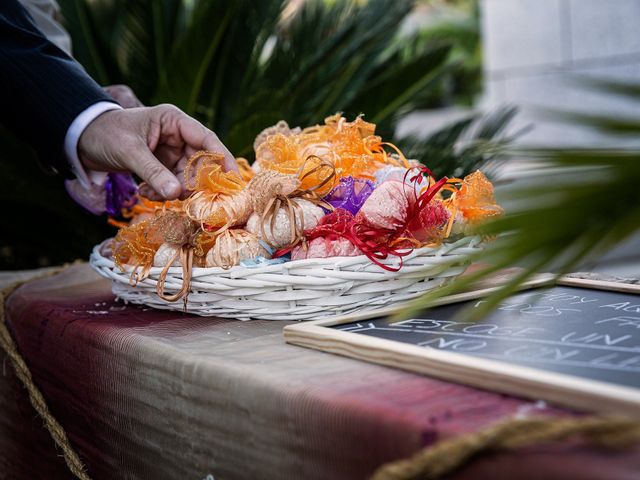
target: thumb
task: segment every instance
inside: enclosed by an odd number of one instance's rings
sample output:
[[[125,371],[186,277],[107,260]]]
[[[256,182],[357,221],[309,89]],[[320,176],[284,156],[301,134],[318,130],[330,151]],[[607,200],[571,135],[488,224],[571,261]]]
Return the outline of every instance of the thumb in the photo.
[[[167,199],[176,199],[182,192],[182,186],[176,176],[172,173],[151,153],[146,144],[143,143],[139,148],[134,149],[128,154],[127,167],[134,172],[163,197]]]

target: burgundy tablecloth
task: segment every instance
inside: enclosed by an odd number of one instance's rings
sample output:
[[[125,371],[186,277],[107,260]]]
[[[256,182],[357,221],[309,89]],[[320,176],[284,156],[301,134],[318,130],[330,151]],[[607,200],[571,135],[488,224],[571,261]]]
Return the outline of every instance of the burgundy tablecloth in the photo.
[[[109,286],[85,265],[72,268],[55,277],[30,283],[17,290],[7,302],[8,322],[15,339],[47,401],[95,479],[203,479],[210,474],[216,479],[362,479],[386,462],[403,457],[442,439],[474,431],[507,417],[537,413],[552,415],[574,414],[529,401],[452,384],[396,370],[285,344],[281,332],[284,322],[241,322],[158,311],[116,303]],[[457,472],[452,479],[640,479],[640,449],[609,452],[576,445],[544,445],[516,452],[486,454]],[[58,453],[29,404],[25,393],[4,358],[0,382],[0,478],[70,478]]]

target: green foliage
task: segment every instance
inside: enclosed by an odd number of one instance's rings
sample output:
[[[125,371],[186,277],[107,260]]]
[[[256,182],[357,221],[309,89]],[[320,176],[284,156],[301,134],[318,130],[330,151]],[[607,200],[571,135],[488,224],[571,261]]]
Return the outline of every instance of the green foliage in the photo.
[[[213,129],[236,155],[250,157],[253,140],[259,131],[282,119],[299,126],[311,125],[340,110],[352,117],[363,112],[387,136],[392,136],[397,116],[412,110],[442,104],[433,94],[454,66],[450,57],[452,45],[450,40],[426,41],[418,36],[400,39],[398,30],[414,4],[409,0],[386,1],[382,0],[329,2],[310,0],[288,18],[282,19],[284,0],[199,0],[189,8],[181,0],[62,0],[61,4],[76,45],[76,56],[102,84],[125,83],[131,86],[146,104],[166,102],[175,104]]]
[[[461,57],[455,53],[465,41],[456,43],[452,34],[429,37],[419,34],[407,37],[400,35],[400,28],[413,6],[412,0],[345,0],[341,1],[307,0],[299,10],[289,13],[286,0],[58,0],[73,40],[75,56],[101,85],[127,83],[145,104],[173,103],[214,130],[235,155],[251,158],[253,141],[258,132],[284,118],[293,126],[306,126],[321,122],[327,116],[342,110],[350,119],[361,113],[378,125],[378,133],[394,142],[395,123],[402,114],[418,109],[440,106],[455,101],[457,88],[451,80],[460,67]],[[3,228],[0,246],[0,268],[23,268],[85,257],[93,244],[112,233],[101,220],[89,216],[67,198],[60,178],[44,177],[25,146],[0,132],[4,148],[0,158],[4,169],[0,184],[12,213]],[[451,134],[433,146],[415,141],[416,154],[423,150],[432,167],[436,149],[444,159],[438,171],[451,169],[459,155],[445,141],[458,139]],[[479,165],[484,157],[477,144],[465,155],[464,170]],[[25,221],[40,217],[45,235],[33,236]],[[47,232],[66,232],[64,236]],[[19,166],[14,158],[24,159]]]
[[[479,3],[473,0],[465,0],[456,2],[448,2],[455,5],[449,7],[452,13],[448,18],[420,30],[418,36],[419,42],[427,44],[438,42],[443,42],[451,45],[450,61],[452,66],[446,76],[442,79],[441,84],[433,93],[446,102],[463,105],[473,105],[476,98],[482,87],[482,58]]]
[[[416,159],[431,169],[437,177],[447,176],[462,177],[482,167],[484,173],[490,176],[500,164],[500,159],[504,149],[512,142],[513,136],[507,137],[505,131],[516,113],[516,107],[505,107],[483,116],[479,114],[473,114],[443,127],[425,138],[420,138],[413,136],[403,138],[398,141],[398,145],[408,158]]]
[[[596,259],[640,229],[640,148],[625,146],[620,148],[598,149],[553,149],[519,150],[512,152],[514,156],[540,160],[541,166],[540,173],[530,177],[526,183],[518,182],[512,188],[502,192],[502,196],[509,200],[511,207],[506,215],[478,228],[478,234],[497,238],[484,252],[469,259],[490,265],[445,287],[430,293],[416,301],[403,315],[426,306],[437,297],[461,291],[501,269],[515,265],[523,266],[521,273],[489,298],[488,302],[468,313],[468,317],[477,318],[489,311],[537,272],[554,271],[558,276],[576,269],[585,262]],[[586,125],[617,138],[637,139],[640,135],[640,118],[622,120],[615,116],[595,116],[580,114],[563,114],[562,117],[578,124]],[[600,88],[640,105],[640,85],[600,84]]]

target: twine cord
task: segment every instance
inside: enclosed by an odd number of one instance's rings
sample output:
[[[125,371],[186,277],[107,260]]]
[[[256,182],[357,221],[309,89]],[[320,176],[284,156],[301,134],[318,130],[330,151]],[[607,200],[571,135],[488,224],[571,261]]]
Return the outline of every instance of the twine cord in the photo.
[[[490,426],[480,431],[447,440],[443,440],[418,452],[408,459],[393,462],[383,465],[374,472],[370,480],[428,480],[439,479],[464,465],[471,458],[481,453],[498,450],[510,450],[538,444],[565,440],[580,437],[590,444],[608,448],[622,448],[631,446],[640,442],[640,422],[622,417],[592,417],[580,418],[534,417],[526,419],[509,419]]]
[[[71,472],[80,480],[91,480],[87,473],[83,463],[71,444],[62,425],[53,417],[42,394],[34,382],[30,371],[19,351],[7,327],[6,320],[5,302],[9,295],[21,285],[30,281],[49,277],[59,273],[71,265],[66,265],[24,281],[19,281],[0,291],[0,345],[9,358],[16,374],[26,389],[31,403],[44,422],[46,427],[57,446],[62,450],[65,461]]]

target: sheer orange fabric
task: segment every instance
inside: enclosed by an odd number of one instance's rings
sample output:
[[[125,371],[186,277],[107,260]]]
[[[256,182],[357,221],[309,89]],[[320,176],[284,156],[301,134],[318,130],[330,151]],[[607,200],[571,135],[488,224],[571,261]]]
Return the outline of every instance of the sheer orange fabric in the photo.
[[[493,186],[483,173],[476,171],[464,178],[455,197],[453,202],[457,208],[468,222],[474,224],[481,222],[493,217],[503,214],[503,209],[496,203]]]
[[[123,270],[125,265],[129,265],[134,267],[131,278],[131,283],[134,285],[148,276],[148,271],[153,263],[153,259],[156,251],[160,246],[161,242],[154,242],[149,239],[146,234],[148,228],[151,220],[146,220],[139,223],[121,228],[112,243],[113,258],[116,265]]]
[[[239,174],[233,171],[227,172],[222,169],[223,154],[209,152],[198,152],[190,159],[184,172],[186,188],[194,193],[184,202],[184,210],[191,219],[198,222],[202,225],[203,230],[218,230],[223,231],[229,227],[243,223],[251,213],[243,194],[247,183]]]
[[[247,159],[241,157],[237,157],[236,160],[240,174],[240,175],[245,182],[249,182],[255,174],[254,170],[251,167]]]
[[[339,114],[326,118],[324,125],[318,125],[304,129],[301,133],[287,135],[280,133],[275,133],[263,139],[256,149],[256,162],[261,169],[270,169],[289,174],[295,174],[313,158],[330,163],[336,168],[333,181],[318,189],[318,194],[323,195],[329,192],[337,183],[341,177],[348,176],[359,178],[374,179],[374,172],[385,165],[396,165],[408,167],[408,163],[402,152],[393,145],[382,141],[380,137],[375,135],[375,125],[364,121],[360,116],[350,123]],[[320,182],[311,174],[303,184],[303,188]],[[387,152],[385,147],[391,149],[392,153]]]

